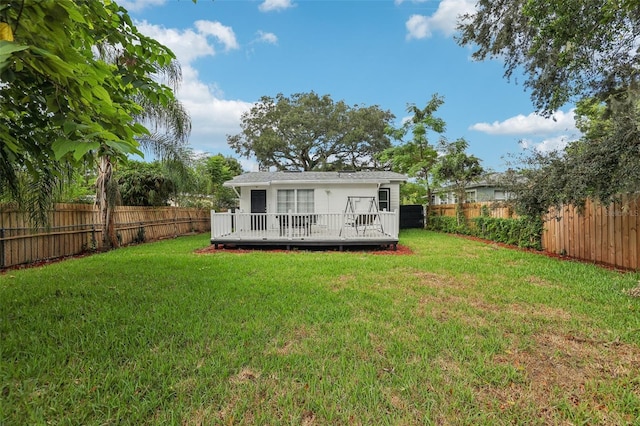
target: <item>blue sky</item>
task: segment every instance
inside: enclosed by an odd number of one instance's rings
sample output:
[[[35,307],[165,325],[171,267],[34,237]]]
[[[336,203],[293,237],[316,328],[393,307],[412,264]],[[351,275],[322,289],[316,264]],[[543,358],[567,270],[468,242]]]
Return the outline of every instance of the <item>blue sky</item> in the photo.
[[[457,18],[461,13],[473,11],[475,0],[361,0],[341,1],[311,0],[200,0],[195,5],[189,0],[117,0],[130,12],[139,30],[172,48],[182,66],[184,80],[177,95],[191,113],[193,128],[190,143],[194,151],[237,156],[227,145],[226,135],[239,133],[240,115],[262,97],[313,91],[321,95],[329,94],[334,101],[343,100],[350,105],[376,105],[395,114],[398,126],[407,115],[406,108],[410,102],[422,108],[435,92],[443,96],[445,103],[436,114],[447,122],[446,139],[453,140],[463,137],[469,141],[470,152],[481,159],[484,167],[499,171],[506,169],[505,156],[522,152],[522,145],[541,150],[550,150],[578,137],[571,106],[558,110],[553,120],[537,116],[520,77],[507,81],[503,76],[502,63],[497,60],[477,62],[471,60],[471,49],[457,45],[454,39]],[[254,170],[255,162],[250,159],[241,159],[246,170]]]

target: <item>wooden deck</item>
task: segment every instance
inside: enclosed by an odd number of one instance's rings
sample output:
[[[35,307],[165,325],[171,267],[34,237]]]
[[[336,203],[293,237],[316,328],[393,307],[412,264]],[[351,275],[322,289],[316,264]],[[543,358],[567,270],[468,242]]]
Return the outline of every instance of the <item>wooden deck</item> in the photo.
[[[336,247],[340,249],[346,246],[382,246],[396,248],[398,241],[398,224],[396,212],[382,212],[371,214],[348,215],[341,213],[317,214],[277,214],[219,213],[212,212],[211,243],[217,247],[221,245],[240,246],[276,246],[289,248],[296,247]]]

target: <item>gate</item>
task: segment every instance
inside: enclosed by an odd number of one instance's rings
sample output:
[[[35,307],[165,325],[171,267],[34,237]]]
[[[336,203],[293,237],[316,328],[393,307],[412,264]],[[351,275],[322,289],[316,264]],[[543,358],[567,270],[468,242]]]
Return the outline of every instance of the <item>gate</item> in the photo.
[[[424,207],[421,205],[400,205],[400,229],[417,228],[424,228],[424,222],[425,218],[424,211]]]

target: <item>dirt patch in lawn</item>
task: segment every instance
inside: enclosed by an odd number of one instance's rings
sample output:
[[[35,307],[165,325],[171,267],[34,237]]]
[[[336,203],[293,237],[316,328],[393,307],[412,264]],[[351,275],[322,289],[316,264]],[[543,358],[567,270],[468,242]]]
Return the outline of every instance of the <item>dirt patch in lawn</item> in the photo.
[[[640,396],[640,390],[637,385],[638,373],[640,366],[640,348],[625,343],[599,341],[568,334],[563,334],[546,331],[532,336],[532,343],[523,350],[515,346],[494,357],[494,363],[512,366],[522,379],[513,381],[506,386],[482,386],[476,389],[476,397],[484,404],[505,413],[530,410],[535,410],[541,422],[548,424],[556,424],[565,420],[559,408],[565,405],[578,407],[595,414],[598,418],[593,420],[599,424],[623,424],[633,421],[628,413],[619,412],[620,407],[608,405],[619,398],[609,395],[615,389]]]
[[[624,291],[624,293],[631,297],[640,298],[640,282],[639,285],[636,287]]]

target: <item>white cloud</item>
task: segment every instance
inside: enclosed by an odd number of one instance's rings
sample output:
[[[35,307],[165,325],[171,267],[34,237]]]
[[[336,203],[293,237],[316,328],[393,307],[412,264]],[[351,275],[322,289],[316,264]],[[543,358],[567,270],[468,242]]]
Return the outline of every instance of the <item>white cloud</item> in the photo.
[[[212,153],[229,151],[229,147],[226,141],[226,135],[240,133],[240,120],[242,113],[250,109],[254,104],[240,100],[232,100],[224,99],[223,93],[214,85],[208,85],[200,81],[198,71],[187,65],[183,70],[183,82],[177,94],[178,98],[189,112],[192,122],[192,132],[190,140],[192,148]]]
[[[266,0],[259,5],[259,10],[263,12],[267,12],[287,9],[296,6],[289,0]]]
[[[145,21],[140,22],[136,22],[136,27],[144,34],[158,41],[168,47],[175,53],[178,60],[183,66],[190,63],[197,58],[207,56],[212,56],[216,53],[214,47],[210,44],[205,34],[195,32],[191,29],[182,30],[172,29],[168,29],[161,26],[150,24]]]
[[[400,5],[406,1],[410,1],[412,3],[425,3],[432,0],[394,0],[394,2],[396,5]]]
[[[525,116],[521,114],[507,119],[501,122],[497,121],[490,123],[477,123],[471,126],[470,129],[493,135],[516,135],[551,134],[561,132],[576,132],[574,111],[573,109],[568,112],[558,111],[554,113],[552,117],[547,118],[534,113]]]
[[[573,108],[567,112],[557,111],[550,117],[546,118],[535,113],[530,114],[526,116],[521,114],[502,121],[496,121],[492,123],[477,123],[471,126],[470,129],[497,136],[509,135],[521,137],[520,146],[524,149],[534,150],[543,153],[563,150],[569,142],[576,140],[581,137],[581,132],[575,127],[575,113]]]
[[[431,0],[410,0],[411,2],[416,3],[423,3]],[[407,0],[394,0],[394,2],[396,5],[400,5],[406,1]]]
[[[191,29],[181,30],[153,25],[144,22],[135,24],[141,32],[159,41],[173,50],[182,67],[183,81],[176,95],[190,114],[192,122],[192,131],[190,139],[191,148],[199,152],[208,152],[214,154],[219,152],[226,153],[230,152],[226,139],[226,134],[235,134],[240,132],[240,118],[242,113],[250,109],[253,104],[245,101],[224,99],[224,95],[215,84],[207,84],[201,81],[198,71],[192,66],[192,62],[198,58],[215,55],[215,50],[209,39],[211,36],[225,45],[227,49],[238,47],[231,29],[215,22],[199,21],[195,24],[196,30]]]
[[[536,142],[530,139],[524,139],[520,141],[520,144],[523,149],[533,149],[539,152],[546,153],[556,151],[560,151],[564,149],[570,141],[575,139],[566,135],[554,136],[556,137],[547,138],[539,142]]]
[[[136,22],[136,27],[144,34],[153,38],[168,47],[175,53],[178,60],[182,65],[188,64],[201,57],[212,56],[215,54],[215,48],[210,42],[209,37],[213,37],[219,42],[223,44],[226,51],[240,48],[232,28],[225,26],[218,22],[208,21],[195,21],[196,30],[190,29],[180,30],[151,24],[146,21]]]
[[[408,31],[407,38],[410,39],[414,38],[419,39],[430,37],[432,34],[429,25],[429,19],[431,18],[421,15],[412,15],[406,23],[405,25]]]
[[[213,36],[225,46],[226,51],[239,48],[239,45],[236,39],[235,34],[232,28],[221,24],[221,22],[200,20],[194,23],[200,34]]]
[[[122,6],[129,11],[139,11],[149,6],[159,6],[164,4],[167,0],[117,0],[118,5]]]
[[[271,33],[266,33],[262,31],[258,31],[257,34],[258,34],[258,38],[256,41],[272,44],[276,45],[278,42],[278,38],[275,34]]]
[[[434,14],[429,16],[413,14],[405,24],[408,32],[407,39],[421,39],[430,37],[436,31],[441,31],[445,36],[450,36],[455,32],[459,15],[475,11],[475,0],[443,0],[439,3],[438,8]],[[400,3],[396,0],[396,4]]]

